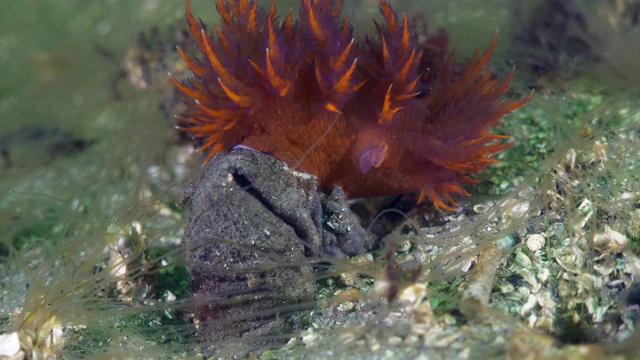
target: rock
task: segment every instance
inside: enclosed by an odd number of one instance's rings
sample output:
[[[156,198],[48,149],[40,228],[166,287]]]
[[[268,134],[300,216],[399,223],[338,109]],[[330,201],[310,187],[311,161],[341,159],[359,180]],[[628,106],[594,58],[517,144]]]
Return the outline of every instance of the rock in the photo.
[[[185,231],[185,256],[192,279],[192,288],[195,302],[194,317],[200,335],[210,341],[225,341],[240,336],[260,342],[259,337],[276,335],[284,331],[287,314],[293,311],[292,305],[307,302],[312,305],[315,293],[314,263],[330,263],[331,258],[344,258],[364,252],[366,233],[351,213],[342,190],[335,187],[329,195],[319,193],[313,177],[290,170],[284,163],[268,155],[244,149],[236,149],[227,154],[218,154],[203,168],[199,179],[193,183],[185,196],[190,199],[188,220]]]

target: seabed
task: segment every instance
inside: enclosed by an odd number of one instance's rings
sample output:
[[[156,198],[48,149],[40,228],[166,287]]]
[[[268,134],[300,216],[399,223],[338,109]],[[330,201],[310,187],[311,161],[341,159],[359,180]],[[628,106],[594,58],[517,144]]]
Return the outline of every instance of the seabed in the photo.
[[[372,252],[335,262],[315,280],[315,299],[295,306],[284,304],[277,311],[286,327],[278,336],[229,338],[217,343],[199,339],[192,311],[191,280],[182,256],[186,212],[175,204],[199,172],[204,155],[172,127],[183,104],[165,74],[187,75],[174,45],[189,46],[181,28],[185,25],[183,4],[148,0],[136,2],[63,0],[54,2],[5,2],[0,5],[0,65],[3,69],[0,102],[0,359],[101,357],[124,358],[279,358],[446,359],[633,358],[638,356],[636,324],[640,310],[640,126],[639,77],[640,25],[627,15],[640,10],[638,1],[576,2],[535,1],[525,8],[515,7],[515,1],[412,1],[396,5],[398,12],[424,10],[431,30],[445,25],[460,59],[467,58],[477,46],[485,46],[497,27],[501,29],[498,48],[491,62],[500,76],[517,66],[512,96],[519,97],[536,87],[532,102],[507,116],[496,131],[510,135],[516,145],[498,155],[500,162],[481,173],[457,212],[438,212],[408,200],[355,200],[350,204],[378,245]],[[377,13],[377,1],[350,1],[344,11],[362,30]],[[191,0],[193,14],[205,14],[204,22],[216,21],[213,3]],[[543,16],[548,9],[568,15],[558,23]],[[373,219],[387,205],[398,210]]]

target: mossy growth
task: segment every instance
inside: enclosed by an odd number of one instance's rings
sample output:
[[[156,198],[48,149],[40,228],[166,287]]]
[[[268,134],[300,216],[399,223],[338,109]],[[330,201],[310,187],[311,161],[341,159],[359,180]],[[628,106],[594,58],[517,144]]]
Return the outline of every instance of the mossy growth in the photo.
[[[165,247],[154,246],[149,248],[145,251],[144,257],[149,260],[154,261],[161,259],[157,267],[155,291],[158,296],[162,296],[169,291],[178,299],[183,299],[187,297],[191,294],[191,278],[185,266],[181,264],[182,260],[179,254],[172,253]]]
[[[556,94],[540,92],[536,94],[531,104],[508,115],[503,124],[496,129],[497,133],[509,134],[515,145],[509,149],[498,154],[496,158],[500,163],[490,167],[476,177],[481,181],[473,190],[479,194],[505,195],[537,171],[542,165],[542,161],[558,151],[562,151],[565,145],[572,142],[572,138],[579,134],[586,136],[593,132],[592,127],[600,125],[586,123],[581,117],[592,116],[589,112],[596,108],[603,100],[602,95],[583,93],[570,94],[562,93]],[[613,128],[613,123],[606,126]]]

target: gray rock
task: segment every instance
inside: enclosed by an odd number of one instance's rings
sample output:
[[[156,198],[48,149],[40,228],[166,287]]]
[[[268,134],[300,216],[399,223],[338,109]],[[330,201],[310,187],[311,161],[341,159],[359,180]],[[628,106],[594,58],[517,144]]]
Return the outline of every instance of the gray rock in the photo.
[[[313,304],[315,292],[314,264],[329,263],[331,258],[344,258],[364,252],[366,233],[350,211],[342,190],[336,186],[329,194],[318,193],[314,177],[287,169],[283,162],[265,154],[238,148],[227,154],[216,155],[202,171],[199,179],[194,182],[180,203],[184,204],[190,198],[188,222],[185,231],[186,261],[191,275],[195,304],[194,315],[199,334],[209,341],[222,341],[238,337],[259,339],[263,335],[274,336],[286,330],[287,313],[299,308],[303,303]]]

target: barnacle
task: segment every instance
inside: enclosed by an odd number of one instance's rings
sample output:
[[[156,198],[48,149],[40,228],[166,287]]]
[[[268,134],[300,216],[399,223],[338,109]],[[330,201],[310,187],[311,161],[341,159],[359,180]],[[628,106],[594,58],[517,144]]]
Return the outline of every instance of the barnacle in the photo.
[[[291,12],[281,21],[277,18],[274,1],[268,11],[249,0],[219,0],[216,4],[222,23],[209,32],[204,24],[195,20],[187,5],[187,19],[191,33],[203,55],[202,59],[192,58],[181,52],[194,77],[183,83],[174,80],[176,86],[190,98],[188,111],[178,117],[183,122],[178,128],[191,134],[202,143],[201,150],[208,151],[207,161],[216,153],[241,145],[275,156],[295,168],[316,175],[321,189],[339,184],[350,198],[419,192],[419,202],[426,196],[438,207],[451,210],[456,204],[451,194],[468,194],[460,184],[472,181],[469,176],[496,162],[493,155],[513,144],[501,141],[507,138],[490,132],[502,116],[526,103],[530,97],[513,101],[501,101],[501,96],[509,89],[513,72],[500,82],[485,70],[496,44],[497,33],[483,55],[477,51],[465,67],[455,64],[453,53],[446,57],[446,34],[442,31],[421,42],[405,15],[400,18],[386,0],[379,1],[384,22],[376,23],[378,38],[367,38],[365,42],[354,40],[352,25],[347,18],[340,20],[341,0],[301,0],[300,20],[293,22]]]

